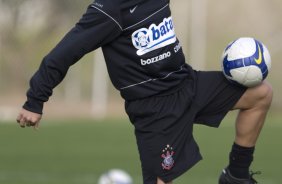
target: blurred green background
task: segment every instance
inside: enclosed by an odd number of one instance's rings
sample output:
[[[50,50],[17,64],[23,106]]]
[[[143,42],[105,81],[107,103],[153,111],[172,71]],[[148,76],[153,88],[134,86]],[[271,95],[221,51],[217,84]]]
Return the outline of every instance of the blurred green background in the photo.
[[[134,179],[134,183],[141,183],[141,176],[140,165],[132,127],[126,117],[123,106],[123,101],[106,76],[104,80],[106,87],[106,101],[101,101],[93,96],[93,79],[97,62],[101,62],[96,56],[96,52],[87,55],[71,69],[63,82],[54,90],[54,94],[45,107],[41,130],[37,132],[30,129],[21,129],[17,127],[14,121],[21,106],[25,100],[25,93],[28,87],[29,80],[40,64],[41,60],[76,23],[92,0],[0,0],[0,184],[33,184],[96,183],[98,176],[110,168],[122,168],[131,174]],[[261,183],[274,184],[282,183],[279,177],[282,169],[282,151],[279,142],[281,138],[281,123],[282,91],[282,85],[279,74],[281,69],[280,56],[282,49],[282,0],[238,0],[234,1],[214,0],[171,0],[172,12],[177,33],[184,50],[187,60],[196,70],[220,70],[220,60],[223,50],[228,43],[236,38],[245,36],[254,37],[263,42],[269,48],[272,58],[272,67],[268,80],[273,86],[275,95],[268,119],[257,147],[256,160],[253,166],[255,170],[260,170],[264,173],[257,177]],[[227,164],[227,156],[234,136],[233,127],[235,113],[231,113],[223,123],[222,128],[218,129],[196,126],[195,133],[205,159],[188,173],[174,183],[216,183],[219,172]],[[193,40],[195,31],[199,33],[201,43],[200,48],[196,47],[197,41]],[[99,107],[103,107],[103,113],[99,113]],[[201,58],[205,62],[199,65]],[[211,136],[215,141],[209,142]]]
[[[80,119],[81,120],[49,121],[42,121],[40,130],[26,129],[22,130],[15,125],[7,122],[0,123],[0,184],[96,184],[100,175],[110,169],[115,168],[123,169],[131,175],[135,184],[142,184],[142,178],[138,154],[132,127],[127,119],[109,119],[101,121]],[[233,114],[227,117],[219,129],[210,128],[198,125],[195,126],[195,137],[201,149],[204,160],[200,162],[188,172],[175,181],[176,184],[195,184],[199,183],[204,184],[216,184],[219,174],[228,162],[228,156],[233,139],[234,132],[233,121]],[[255,161],[251,167],[253,171],[262,171],[261,175],[254,176],[260,183],[269,184],[282,184],[281,172],[282,168],[281,161],[282,150],[280,141],[282,128],[281,123],[281,117],[273,114],[269,117],[256,148]]]

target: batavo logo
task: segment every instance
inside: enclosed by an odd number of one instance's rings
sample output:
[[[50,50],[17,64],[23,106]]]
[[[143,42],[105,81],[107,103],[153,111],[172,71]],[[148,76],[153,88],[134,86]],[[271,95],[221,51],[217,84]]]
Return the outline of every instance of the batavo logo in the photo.
[[[152,24],[148,29],[146,28],[142,28],[136,31],[132,34],[132,40],[134,47],[139,50],[137,50],[137,55],[141,56],[147,53],[152,51],[166,46],[176,42],[176,37],[174,29],[173,22],[171,17],[167,18],[166,18],[158,25]]]

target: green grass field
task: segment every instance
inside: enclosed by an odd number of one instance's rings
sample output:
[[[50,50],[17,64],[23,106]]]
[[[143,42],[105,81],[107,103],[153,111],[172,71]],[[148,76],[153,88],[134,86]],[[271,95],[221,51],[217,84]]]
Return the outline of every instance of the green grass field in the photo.
[[[135,184],[141,184],[142,180],[139,160],[133,132],[133,128],[127,119],[122,120],[93,121],[83,120],[73,120],[68,122],[58,121],[42,121],[40,131],[35,131],[32,129],[21,129],[14,123],[10,123],[4,122],[0,123],[0,184],[96,184],[100,174],[111,168],[121,168],[128,172],[133,178]],[[216,184],[218,176],[222,168],[227,164],[228,156],[234,133],[233,125],[231,117],[227,117],[219,129],[210,128],[202,126],[195,126],[195,137],[199,143],[204,160],[173,183],[180,184]],[[281,116],[270,115],[256,147],[255,161],[252,167],[255,171],[258,170],[263,171],[261,175],[256,176],[259,182],[265,184],[282,184],[282,179],[281,175],[282,169],[282,150],[281,143],[282,133]]]

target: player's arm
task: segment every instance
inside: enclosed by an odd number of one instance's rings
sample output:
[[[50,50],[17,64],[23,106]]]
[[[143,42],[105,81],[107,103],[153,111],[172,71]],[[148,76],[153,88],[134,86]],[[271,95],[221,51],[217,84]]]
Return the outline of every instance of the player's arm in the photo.
[[[46,56],[44,58],[37,72],[33,76],[30,81],[30,87],[27,93],[27,99],[16,120],[20,123],[21,127],[30,126],[38,126],[42,114],[44,102],[46,102],[52,94],[53,90],[64,78],[70,66],[74,64],[82,57],[86,54],[110,42],[120,34],[121,32],[120,28],[107,16],[91,6],[89,6],[87,11],[73,29],[69,31],[66,35],[50,53]]]

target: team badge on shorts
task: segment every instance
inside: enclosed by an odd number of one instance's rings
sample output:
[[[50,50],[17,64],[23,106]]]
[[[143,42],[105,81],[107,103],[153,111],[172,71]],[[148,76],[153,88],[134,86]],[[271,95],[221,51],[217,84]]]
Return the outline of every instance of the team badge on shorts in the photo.
[[[174,149],[169,145],[167,145],[165,149],[162,152],[164,153],[160,156],[164,159],[163,160],[162,164],[161,164],[164,170],[169,170],[173,168],[175,161],[174,163],[173,155],[176,153],[172,150]]]

